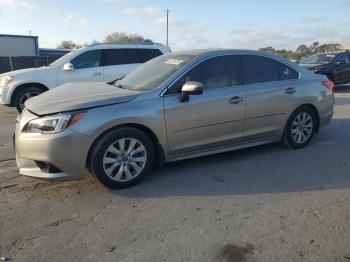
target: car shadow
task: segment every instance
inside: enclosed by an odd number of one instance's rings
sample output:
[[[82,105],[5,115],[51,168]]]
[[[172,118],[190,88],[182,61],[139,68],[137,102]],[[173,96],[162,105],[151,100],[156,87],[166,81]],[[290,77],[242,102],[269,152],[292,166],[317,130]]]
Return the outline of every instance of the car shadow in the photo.
[[[149,198],[156,198],[178,196],[206,196],[252,194],[259,194],[283,192],[299,192],[329,189],[350,188],[350,162],[348,156],[350,152],[350,135],[348,131],[350,126],[350,119],[335,119],[318,134],[314,138],[313,142],[306,148],[298,150],[290,150],[277,143],[192,159],[170,163],[163,167],[155,170],[139,184],[129,189],[110,191],[117,196],[121,196]]]

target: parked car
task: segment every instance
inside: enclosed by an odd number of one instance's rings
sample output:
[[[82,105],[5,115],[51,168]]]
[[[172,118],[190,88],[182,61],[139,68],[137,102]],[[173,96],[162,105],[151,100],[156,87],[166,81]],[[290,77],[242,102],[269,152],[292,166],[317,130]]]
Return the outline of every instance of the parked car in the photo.
[[[300,62],[300,60],[295,59],[291,59],[292,62],[299,64]]]
[[[68,82],[109,82],[128,73],[140,64],[160,55],[172,52],[169,48],[160,44],[143,44],[145,45],[135,44],[122,45],[114,44],[95,44],[71,52],[52,63],[48,67],[34,68],[14,71],[0,75],[0,104],[15,106],[20,113],[23,110],[24,102],[29,98],[40,94],[48,90]]]
[[[335,84],[339,84],[350,83],[350,53],[347,51],[339,51],[341,52],[336,52],[318,53],[306,58],[300,62],[300,65],[318,74],[326,75],[330,80],[335,82]]]
[[[28,176],[59,180],[83,178],[86,168],[106,186],[112,188],[120,188],[134,185],[151,170],[153,166],[172,161],[211,154],[273,142],[281,141],[288,147],[297,149],[307,146],[320,128],[332,119],[334,104],[333,83],[324,76],[314,74],[300,66],[283,58],[266,53],[255,51],[223,50],[199,50],[163,55],[140,66],[112,85],[101,83],[69,83],[26,101],[26,108],[18,118],[15,139],[17,162],[20,174]]]

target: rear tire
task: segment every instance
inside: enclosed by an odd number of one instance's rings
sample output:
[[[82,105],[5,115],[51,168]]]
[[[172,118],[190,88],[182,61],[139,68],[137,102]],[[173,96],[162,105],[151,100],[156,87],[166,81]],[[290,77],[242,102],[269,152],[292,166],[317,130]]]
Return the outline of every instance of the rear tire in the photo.
[[[28,87],[22,90],[17,93],[14,99],[14,105],[19,113],[21,113],[23,110],[25,106],[24,105],[26,101],[27,100],[32,97],[39,95],[44,92],[42,89],[35,87]]]
[[[112,189],[118,189],[130,187],[136,184],[152,169],[154,160],[154,147],[149,137],[143,132],[138,129],[130,127],[121,127],[110,131],[98,140],[92,151],[90,160],[92,172],[103,185]]]
[[[298,149],[306,147],[311,141],[316,130],[317,122],[317,117],[314,111],[309,107],[305,106],[301,106],[293,112],[288,121],[284,131],[283,140],[282,139],[283,144],[289,148],[294,149]]]

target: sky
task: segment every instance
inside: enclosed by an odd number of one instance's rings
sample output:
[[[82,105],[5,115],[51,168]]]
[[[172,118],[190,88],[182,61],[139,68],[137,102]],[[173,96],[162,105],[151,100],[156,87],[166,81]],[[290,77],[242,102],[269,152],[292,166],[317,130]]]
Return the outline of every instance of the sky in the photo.
[[[215,47],[220,48],[231,48],[254,49],[269,46],[280,49],[284,48],[294,50],[301,44],[309,45],[313,42],[318,41],[322,43],[339,43],[345,46],[350,46],[350,0],[260,0],[215,0],[82,0],[0,0],[0,34],[19,34],[28,35],[30,30],[32,35],[39,36],[39,47],[55,48],[57,44],[63,40],[70,40],[82,44],[95,40],[102,41],[106,34],[116,31],[139,34],[156,42],[165,43],[166,35],[166,9],[170,9],[169,44],[173,51],[180,50]]]

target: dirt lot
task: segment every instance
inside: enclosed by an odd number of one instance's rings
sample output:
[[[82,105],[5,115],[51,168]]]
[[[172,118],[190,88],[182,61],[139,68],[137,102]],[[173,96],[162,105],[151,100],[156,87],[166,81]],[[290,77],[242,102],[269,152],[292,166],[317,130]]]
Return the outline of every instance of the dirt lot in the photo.
[[[294,151],[288,150],[277,144],[173,163],[157,170],[136,187],[120,191],[112,191],[105,188],[92,178],[77,182],[56,183],[26,178],[18,175],[15,165],[11,136],[14,126],[16,111],[3,106],[0,110],[0,255],[13,261],[225,261],[265,261],[269,262],[294,261],[350,261],[350,87],[341,87],[336,94],[336,111],[333,122],[316,135],[313,143],[306,149]]]

